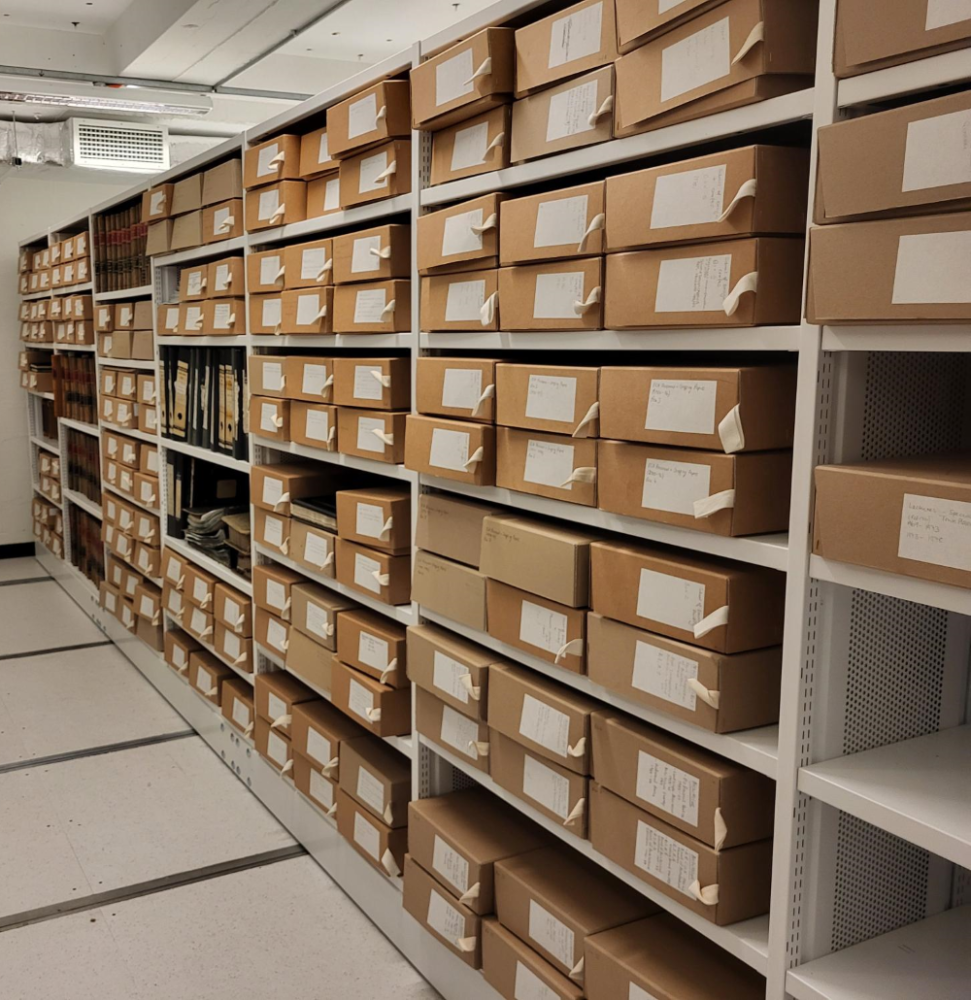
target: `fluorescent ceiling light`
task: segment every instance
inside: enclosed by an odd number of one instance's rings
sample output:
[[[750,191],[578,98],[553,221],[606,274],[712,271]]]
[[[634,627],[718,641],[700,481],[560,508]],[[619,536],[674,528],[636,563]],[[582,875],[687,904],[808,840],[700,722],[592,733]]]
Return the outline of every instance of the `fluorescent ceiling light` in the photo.
[[[91,95],[72,95],[0,90],[0,102],[73,108],[109,112],[117,112],[133,114],[154,114],[176,116],[203,116],[209,114],[212,109],[211,101],[205,97],[195,98],[199,103],[193,104],[166,102],[157,102],[119,97],[103,97]]]

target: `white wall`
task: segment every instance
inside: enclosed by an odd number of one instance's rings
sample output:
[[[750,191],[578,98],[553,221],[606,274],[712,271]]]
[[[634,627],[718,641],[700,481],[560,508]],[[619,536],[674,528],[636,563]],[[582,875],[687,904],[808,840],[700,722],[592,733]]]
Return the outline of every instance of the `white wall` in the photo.
[[[0,545],[32,541],[30,509],[31,490],[25,395],[19,384],[18,355],[21,348],[19,337],[17,274],[17,249],[20,241],[86,210],[130,186],[131,179],[119,180],[108,174],[96,176],[93,171],[83,171],[83,178],[72,169],[49,170],[38,176],[25,174],[14,168],[0,175],[0,330],[3,334],[0,346]]]

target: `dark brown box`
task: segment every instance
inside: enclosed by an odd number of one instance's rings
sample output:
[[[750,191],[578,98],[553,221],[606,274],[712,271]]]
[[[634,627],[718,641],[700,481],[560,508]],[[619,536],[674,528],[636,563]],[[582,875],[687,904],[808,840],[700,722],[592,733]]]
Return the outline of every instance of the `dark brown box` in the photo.
[[[432,625],[409,626],[407,633],[408,665],[407,678],[418,687],[431,693],[448,705],[473,719],[486,720],[487,712],[489,666],[500,661],[498,654],[462,639],[451,632]]]
[[[407,758],[377,738],[364,736],[344,743],[341,748],[340,761],[340,788],[373,815],[391,828],[404,828],[408,822],[408,806],[411,795],[411,767]]]
[[[458,712],[424,688],[418,688],[415,693],[415,728],[418,733],[457,756],[467,765],[488,774],[490,769],[490,729],[485,723]]]
[[[392,555],[338,537],[336,541],[336,577],[339,582],[353,590],[366,594],[383,603],[391,605],[407,604],[410,600],[411,553]]]
[[[423,927],[471,968],[478,969],[481,965],[481,947],[480,940],[481,922],[479,916],[459,901],[454,894],[443,889],[440,883],[425,871],[409,854],[405,857],[403,907]]]
[[[395,689],[381,683],[345,665],[339,661],[334,661],[331,690],[333,705],[374,734],[381,737],[408,735],[411,731],[411,692],[409,688]]]

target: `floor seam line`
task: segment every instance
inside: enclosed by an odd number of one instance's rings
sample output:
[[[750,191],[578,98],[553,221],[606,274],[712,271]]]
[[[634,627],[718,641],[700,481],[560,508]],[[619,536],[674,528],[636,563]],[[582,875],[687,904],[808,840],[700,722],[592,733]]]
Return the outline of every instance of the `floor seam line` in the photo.
[[[55,582],[52,577],[48,576],[43,577],[31,577],[22,579],[12,580],[0,581],[0,587],[4,587],[18,585],[31,584],[45,582]]]
[[[0,764],[0,775],[36,767],[69,762],[77,760],[156,745],[196,736],[195,729],[188,729],[104,745],[40,757],[25,761],[18,761]]]
[[[41,655],[74,651],[75,650],[93,648],[108,645],[116,645],[109,639],[87,643],[22,652],[11,654],[0,654],[0,661],[27,658]]]

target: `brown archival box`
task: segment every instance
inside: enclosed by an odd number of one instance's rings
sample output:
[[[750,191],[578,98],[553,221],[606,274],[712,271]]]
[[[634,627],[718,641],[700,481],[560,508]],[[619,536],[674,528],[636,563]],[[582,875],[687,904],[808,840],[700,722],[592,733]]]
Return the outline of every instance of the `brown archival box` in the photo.
[[[415,399],[417,412],[425,415],[449,417],[483,423],[493,423],[495,418],[496,362],[488,358],[440,357],[421,357],[416,360],[416,376]],[[431,278],[423,281],[448,280]]]
[[[406,911],[454,954],[473,969],[479,969],[481,965],[480,917],[459,901],[458,896],[447,890],[409,855],[405,857],[403,896],[403,906]]]
[[[489,667],[499,661],[498,654],[469,642],[446,630],[433,625],[409,626],[407,631],[408,679],[418,687],[430,692],[449,706],[473,719],[486,719],[487,713]]]
[[[487,624],[486,577],[476,569],[426,551],[418,551],[415,556],[412,589],[412,599],[424,608],[465,626],[484,632]]]
[[[529,996],[522,992],[524,983],[539,990],[541,985],[547,991],[534,994],[547,1000],[581,1000],[584,996],[584,990],[562,974],[531,948],[502,926],[494,916],[482,920],[482,971],[487,982],[506,1000],[515,1000],[516,995]]]
[[[480,566],[483,520],[489,515],[502,513],[504,508],[437,493],[424,493],[420,495],[416,535],[417,547],[476,568]]]

